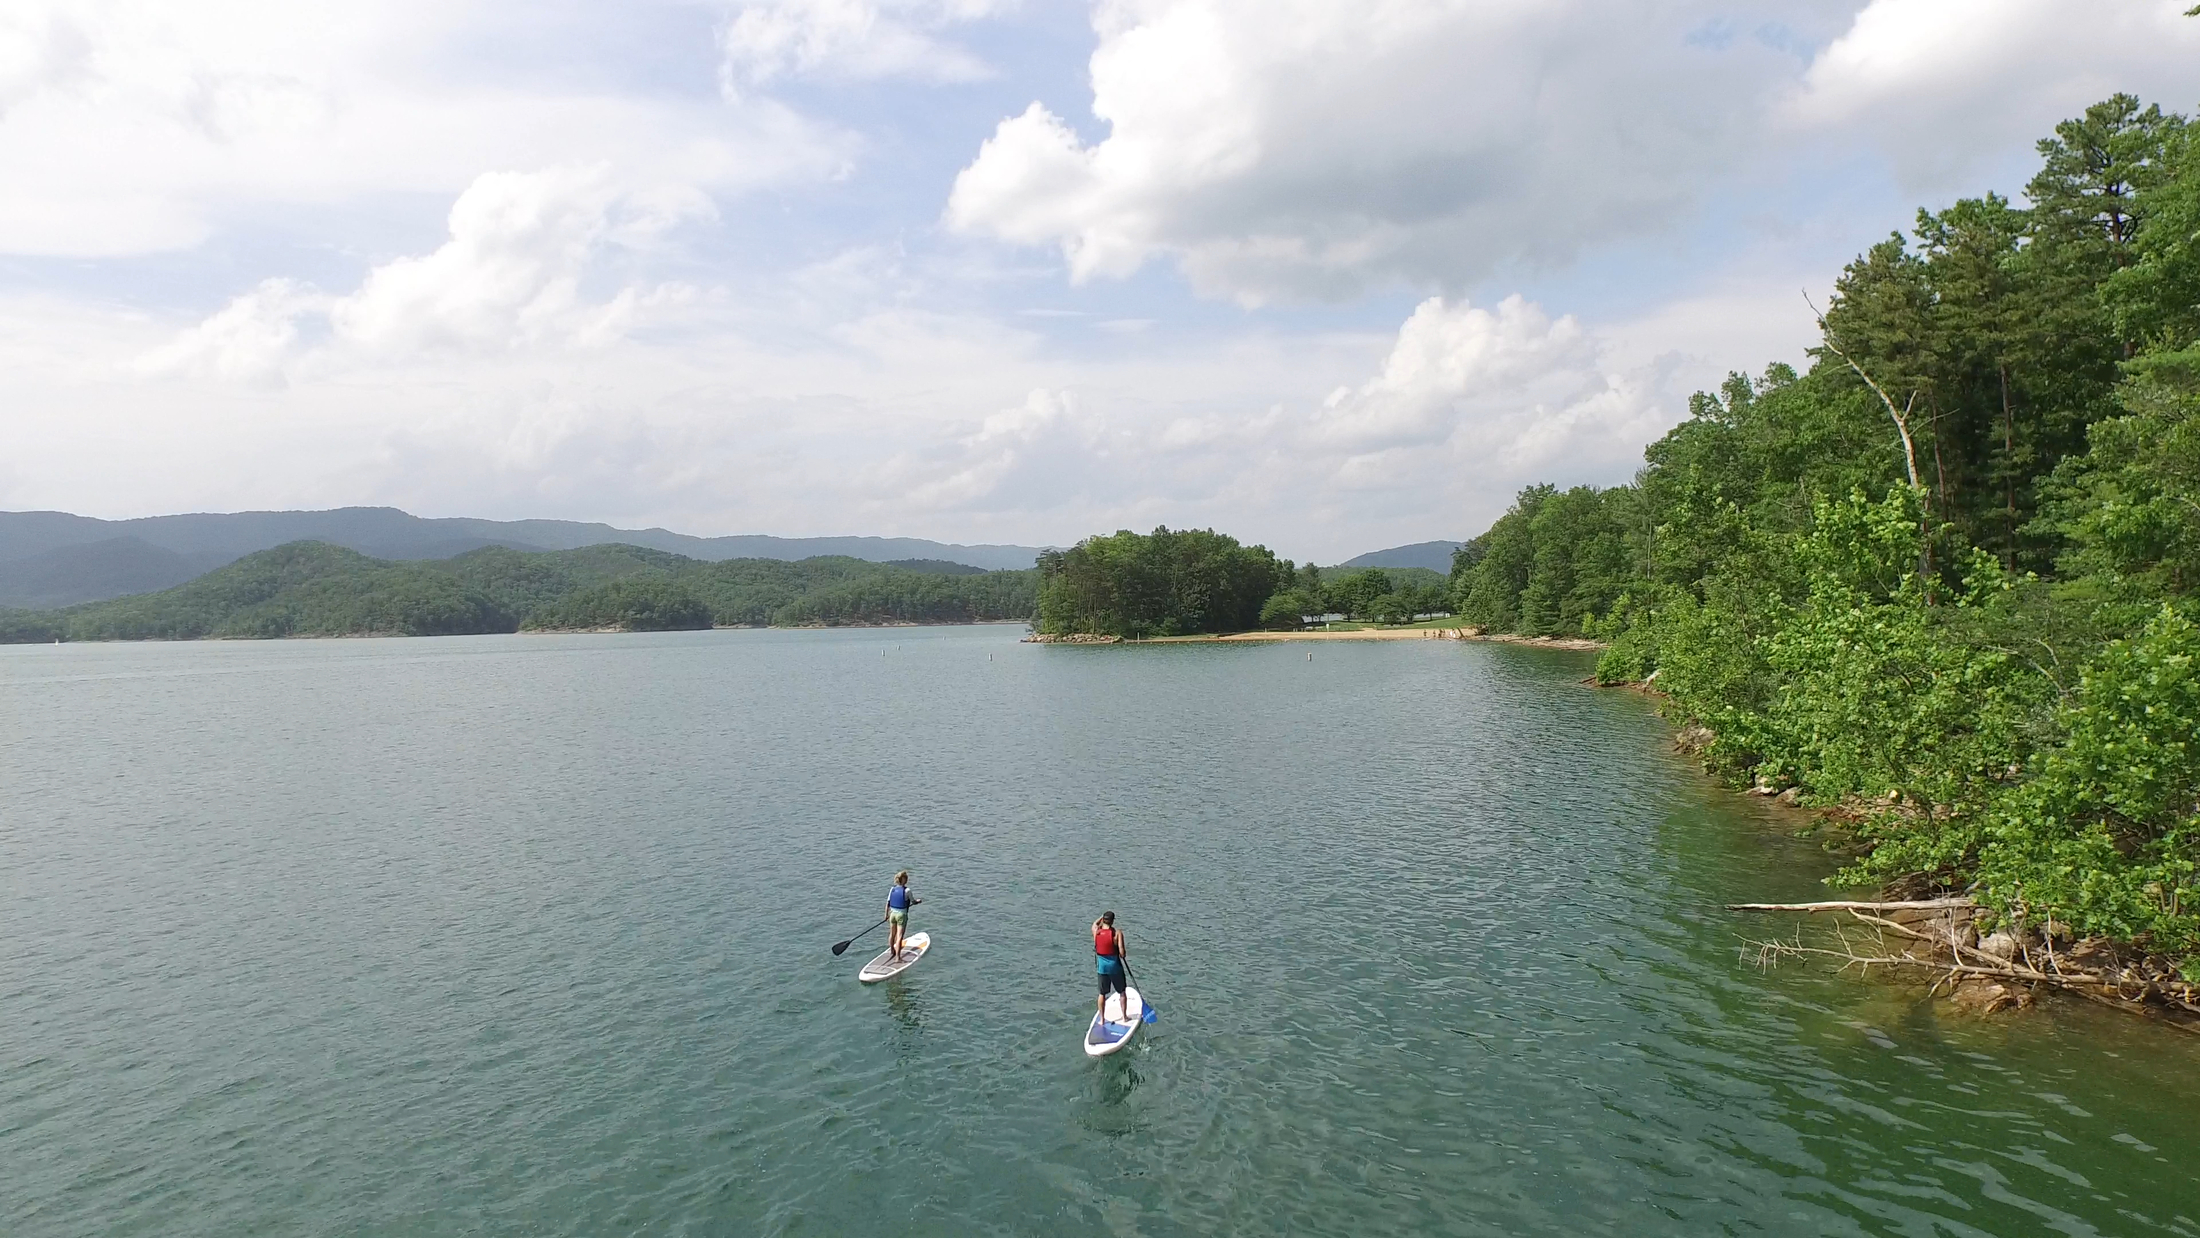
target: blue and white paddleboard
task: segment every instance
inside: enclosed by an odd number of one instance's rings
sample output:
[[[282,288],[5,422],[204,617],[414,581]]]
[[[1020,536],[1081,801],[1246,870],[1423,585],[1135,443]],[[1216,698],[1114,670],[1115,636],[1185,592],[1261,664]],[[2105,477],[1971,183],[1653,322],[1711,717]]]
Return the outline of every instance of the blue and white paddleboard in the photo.
[[[1137,988],[1128,988],[1124,994],[1109,994],[1102,1009],[1095,1012],[1084,1041],[1084,1050],[1089,1057],[1100,1057],[1115,1053],[1128,1044],[1142,1023],[1146,1012]]]
[[[906,937],[898,957],[892,951],[883,951],[864,965],[859,972],[859,980],[866,984],[879,982],[897,975],[915,964],[928,950],[930,942],[929,933],[919,932]]]

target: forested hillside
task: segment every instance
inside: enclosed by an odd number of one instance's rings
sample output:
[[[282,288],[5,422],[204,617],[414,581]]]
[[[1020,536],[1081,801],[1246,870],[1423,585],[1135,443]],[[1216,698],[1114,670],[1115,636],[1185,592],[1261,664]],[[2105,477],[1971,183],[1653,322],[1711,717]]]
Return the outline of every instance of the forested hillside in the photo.
[[[392,562],[320,542],[299,542],[255,553],[173,589],[52,611],[0,610],[0,642],[360,635],[437,635],[548,629],[657,630],[730,626],[1027,620],[1037,605],[1035,572],[947,572],[929,563],[907,568],[833,556],[801,560],[735,559],[709,563],[635,545],[605,545],[558,552],[527,552],[493,546],[442,560]]]
[[[1850,263],[1822,305],[1822,337],[1806,373],[1778,365],[1694,398],[1689,419],[1651,447],[1635,484],[1607,490],[1535,488],[1456,557],[1452,586],[1463,618],[1504,632],[1601,635],[1613,642],[1599,669],[1605,680],[1652,680],[1678,721],[1703,728],[1714,769],[1853,814],[1871,850],[1846,877],[1975,892],[2008,915],[2136,941],[2176,957],[2200,960],[2200,634],[2200,128],[2120,95],[2057,127],[2019,204],[1993,193],[1929,213]]]

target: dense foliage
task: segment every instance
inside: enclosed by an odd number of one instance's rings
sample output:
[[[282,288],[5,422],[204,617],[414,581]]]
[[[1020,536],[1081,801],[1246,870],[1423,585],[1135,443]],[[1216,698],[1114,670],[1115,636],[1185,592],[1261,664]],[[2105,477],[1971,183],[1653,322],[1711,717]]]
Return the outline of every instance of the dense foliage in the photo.
[[[671,630],[717,626],[816,625],[1029,619],[1036,607],[1036,572],[946,572],[941,565],[895,566],[841,557],[706,562],[628,544],[543,553],[490,547],[445,560],[390,562],[319,542],[297,542],[247,556],[177,588],[53,611],[0,611],[0,644],[62,640],[241,638],[298,636],[463,634],[548,629]]]
[[[0,644],[49,643],[64,639],[67,624],[53,613],[0,607]]]
[[[436,635],[512,630],[512,619],[493,600],[451,576],[419,564],[386,562],[322,542],[298,542],[256,553],[176,588],[55,612],[66,620],[65,637],[71,640],[246,638],[361,634]]]
[[[1911,237],[1893,236],[1847,266],[1823,312],[1821,344],[1807,373],[1778,366],[1694,398],[1689,419],[1651,447],[1635,484],[1607,490],[1534,488],[1456,559],[1452,590],[1463,617],[1498,630],[1610,638],[1599,672],[1608,681],[1653,679],[1679,721],[1700,726],[1715,770],[1852,814],[1870,850],[1843,878],[1974,890],[2008,916],[2054,919],[2200,962],[2200,631],[2200,127],[2121,95],[2056,128],[2021,206],[1994,194],[1919,215]]]
[[[1348,619],[1391,624],[1408,623],[1421,616],[1444,613],[1450,609],[1449,585],[1441,575],[1426,568],[1370,568],[1354,570],[1322,569],[1309,565],[1286,573],[1278,589],[1263,606],[1260,617],[1263,628],[1292,628],[1315,616],[1342,615]]]
[[[1161,526],[1147,536],[1128,531],[1088,538],[1067,550],[1043,553],[1039,562],[1038,628],[1049,634],[1104,634],[1136,638],[1251,629],[1259,625],[1264,604],[1295,572],[1289,561],[1278,561],[1264,546],[1245,547],[1230,537],[1207,530],[1173,531]]]
[[[961,623],[1009,618],[1029,619],[1036,605],[1034,571],[976,573],[867,573],[816,588],[779,608],[772,621],[783,624]]]
[[[528,615],[521,625],[526,630],[598,630],[655,631],[708,629],[713,626],[710,607],[681,580],[653,574],[634,576],[591,587],[563,599],[543,605]]]

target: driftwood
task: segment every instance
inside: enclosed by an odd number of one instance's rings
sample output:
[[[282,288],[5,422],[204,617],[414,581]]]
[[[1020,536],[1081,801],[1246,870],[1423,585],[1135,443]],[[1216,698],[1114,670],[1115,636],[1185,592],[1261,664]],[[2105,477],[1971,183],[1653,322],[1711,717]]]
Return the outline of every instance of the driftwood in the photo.
[[[1944,984],[1952,988],[1966,980],[2002,981],[2057,990],[2132,1013],[2169,1017],[2158,1019],[2187,1032],[2200,1033],[2200,995],[2189,985],[2168,985],[2121,967],[2102,971],[2075,965],[2067,949],[2058,957],[2052,934],[2015,936],[2015,957],[2004,959],[1979,948],[1974,937],[1958,930],[1957,913],[1975,908],[1970,899],[1947,899],[1874,902],[1844,901],[1792,904],[1731,904],[1733,910],[1844,911],[1880,932],[1879,953],[1860,952],[1845,932],[1838,932],[1839,948],[1804,945],[1799,932],[1795,942],[1752,941],[1758,966],[1768,968],[1787,957],[1824,957],[1839,960],[1843,970],[1854,967],[1867,974],[1875,966],[1937,973],[1929,993],[1937,996]],[[1890,932],[1929,945],[1930,952],[1890,951],[1883,935]],[[1947,916],[1901,922],[1872,912],[1944,911]],[[1919,932],[1920,927],[1942,928],[1938,933]],[[2032,953],[2036,945],[2045,959]]]
[[[1966,896],[1923,900],[1861,901],[1840,900],[1799,903],[1747,903],[1726,905],[1729,911],[1780,911],[1803,912],[1838,911],[1860,912],[1905,911],[1935,911],[1975,907],[1973,901]]]

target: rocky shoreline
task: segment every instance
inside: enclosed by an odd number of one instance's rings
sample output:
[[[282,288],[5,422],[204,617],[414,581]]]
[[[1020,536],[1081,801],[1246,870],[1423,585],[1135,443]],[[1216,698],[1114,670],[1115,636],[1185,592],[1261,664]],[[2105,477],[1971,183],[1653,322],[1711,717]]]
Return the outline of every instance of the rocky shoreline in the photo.
[[[1024,643],[1087,645],[1116,644],[1124,642],[1122,637],[1111,635],[1080,633],[1070,634],[1056,634],[1040,633],[1035,631],[1022,638]]]
[[[1843,913],[1865,934],[1860,939],[1838,930],[1832,945],[1804,945],[1801,939],[1751,941],[1761,966],[1789,958],[1828,958],[1868,975],[1876,968],[1913,977],[1933,976],[1927,995],[1978,1015],[2031,1007],[2043,991],[2058,991],[2200,1034],[2200,984],[2188,979],[2171,960],[2104,936],[2074,939],[2067,928],[2050,917],[2033,924],[2022,917],[2001,917],[1963,893],[1920,899],[1898,897],[1903,891],[1889,887],[1878,902],[1838,900],[1793,904],[1731,904],[1729,911]],[[1852,819],[1861,807],[1829,808],[1802,806],[1800,786],[1779,787],[1759,782],[1742,793],[1836,826]],[[1673,732],[1674,749],[1692,756],[1704,753],[1716,736],[1702,725],[1688,725]],[[1663,697],[1651,682],[1598,683],[1592,679],[1583,682]]]

